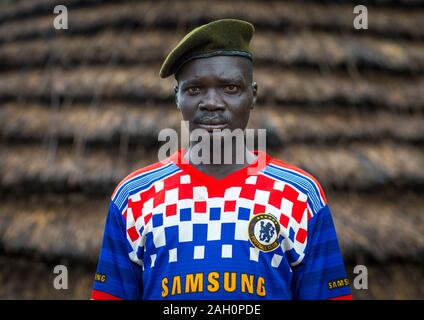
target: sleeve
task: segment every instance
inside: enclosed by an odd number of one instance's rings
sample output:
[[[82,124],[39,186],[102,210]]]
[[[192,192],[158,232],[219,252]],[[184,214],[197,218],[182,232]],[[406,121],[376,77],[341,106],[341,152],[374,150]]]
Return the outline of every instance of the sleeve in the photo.
[[[109,206],[108,213],[105,225],[104,234],[96,271],[91,298],[93,300],[106,300],[127,299],[129,300],[142,299],[142,266],[135,263],[130,259],[129,254],[132,250],[131,246],[126,235],[126,224],[123,216],[115,204],[111,201]]]
[[[292,298],[302,300],[319,300],[336,299],[351,300],[352,297],[342,255],[339,246],[334,225],[329,207],[326,204],[321,210],[308,221],[308,233],[304,259],[300,264],[293,268],[292,289],[294,294]]]

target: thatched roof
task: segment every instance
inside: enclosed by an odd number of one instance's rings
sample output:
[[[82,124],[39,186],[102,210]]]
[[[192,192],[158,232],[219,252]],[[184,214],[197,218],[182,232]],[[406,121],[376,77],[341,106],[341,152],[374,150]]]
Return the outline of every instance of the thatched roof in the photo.
[[[0,293],[0,299],[33,299],[37,300],[48,299],[82,299],[86,300],[90,298],[90,288],[93,282],[93,276],[96,267],[76,264],[71,260],[64,259],[46,262],[38,256],[32,256],[31,258],[19,256],[14,256],[9,254],[0,256]],[[66,265],[68,270],[69,277],[68,290],[57,290],[53,288],[53,284],[54,278],[58,275],[53,273],[55,266],[60,264]]]
[[[292,28],[297,29],[308,28],[349,32],[353,32],[352,24],[353,16],[352,4],[341,4],[337,3],[325,4],[309,1],[304,2],[296,1],[267,1],[266,6],[262,2],[238,0],[229,2],[224,0],[216,1],[212,7],[208,1],[183,1],[127,1],[124,7],[119,1],[113,2],[107,0],[105,4],[84,6],[72,8],[72,19],[69,23],[73,25],[71,33],[81,33],[94,32],[104,28],[123,28],[145,27],[186,28],[203,22],[225,17],[233,17],[249,20],[258,27],[265,28]],[[367,5],[370,18],[369,32],[389,37],[400,36],[411,38],[421,38],[424,34],[424,16],[423,12],[414,8],[396,7],[387,7]],[[47,5],[43,14],[28,17],[16,15],[12,18],[10,13],[8,21],[0,26],[0,41],[9,41],[49,35],[53,35],[51,13],[54,5]]]
[[[95,266],[88,267],[66,259],[50,261],[34,257],[30,260],[21,257],[11,256],[0,256],[0,282],[5,285],[0,286],[0,299],[90,299],[90,293],[89,289],[92,285]],[[392,264],[372,265],[368,267],[368,271],[369,279],[376,279],[373,281],[369,281],[367,290],[359,290],[355,291],[355,298],[360,299],[415,299],[424,295],[422,283],[424,279],[422,272],[422,267],[415,264],[407,263],[394,263]],[[70,284],[68,290],[53,290],[52,285],[55,275],[52,271],[57,264],[64,264],[68,267],[68,271],[70,276]],[[352,269],[348,267],[349,273],[353,280],[354,276]]]
[[[384,69],[388,71],[401,72],[422,73],[424,69],[424,44],[408,40],[403,40],[395,42],[389,39],[371,37],[367,35],[359,37],[347,34],[341,35],[326,31],[306,30],[292,31],[284,34],[271,30],[260,33],[255,36],[252,43],[256,64],[272,63],[284,66],[294,66],[326,68],[330,69],[355,67],[361,70],[367,68]],[[92,65],[106,63],[113,59],[122,64],[136,64],[157,61],[158,57],[164,57],[184,34],[169,30],[142,30],[135,32],[129,32],[109,29],[89,35],[77,35],[73,37],[62,35],[47,39],[41,37],[25,41],[5,43],[0,48],[0,68],[7,69],[23,66],[30,67],[43,67],[47,62],[51,65],[66,65],[70,66],[83,63]]]
[[[76,260],[82,263],[95,265],[100,246],[109,199],[102,197],[86,198],[74,195],[60,197],[48,196],[41,198],[35,195],[17,203],[14,198],[7,197],[0,206],[1,213],[0,220],[0,241],[5,252],[23,252],[27,255],[37,254],[49,260],[62,259]],[[360,258],[380,263],[386,263],[394,260],[424,263],[424,237],[421,231],[424,227],[424,218],[415,208],[424,206],[424,199],[414,192],[408,192],[400,198],[395,197],[396,193],[389,191],[384,194],[372,193],[365,195],[360,195],[343,192],[331,192],[329,204],[333,212],[336,226],[343,236],[339,240],[346,262],[351,263],[357,262]]]
[[[173,79],[159,80],[158,73],[160,64],[166,54],[188,30],[201,23],[223,17],[242,18],[254,23],[257,31],[252,44],[255,54],[255,78],[259,86],[259,98],[249,124],[250,128],[267,128],[268,151],[271,155],[301,167],[316,176],[324,186],[336,225],[340,244],[350,272],[355,264],[367,264],[370,274],[370,291],[353,291],[356,298],[424,298],[422,269],[424,244],[423,228],[424,154],[424,7],[421,0],[367,0],[369,30],[355,30],[352,26],[354,0],[222,1],[178,1],[46,0],[0,2],[0,204],[0,298],[88,298],[101,239],[109,196],[118,182],[131,171],[157,161],[158,133],[163,128],[179,128],[181,118],[173,99]],[[71,268],[73,286],[67,291],[60,292],[51,288],[52,267],[62,262]],[[56,31],[53,27],[53,7],[57,4],[67,5],[69,15],[69,30]]]
[[[282,68],[260,67],[255,70],[255,79],[260,85],[260,102],[273,103],[323,104],[336,103],[355,105],[366,105],[397,109],[417,109],[422,110],[424,106],[424,76],[417,76],[405,78],[380,73],[376,71],[361,74],[355,79],[345,73],[339,72],[317,73],[316,71],[302,70],[295,71]],[[0,100],[10,100],[18,97],[25,100],[49,100],[52,96],[65,97],[69,99],[86,101],[100,95],[104,99],[144,100],[173,101],[172,88],[174,84],[172,77],[162,80],[158,80],[158,71],[161,65],[144,64],[136,66],[99,66],[91,67],[83,66],[69,70],[63,70],[58,68],[24,71],[6,71],[0,81]]]
[[[63,143],[73,143],[75,139],[81,138],[86,144],[95,145],[118,143],[123,136],[127,136],[131,145],[146,146],[156,146],[158,134],[163,128],[172,128],[179,132],[181,131],[181,116],[175,105],[167,104],[107,102],[96,105],[84,103],[72,103],[62,106],[60,110],[38,103],[19,104],[13,102],[4,104],[0,111],[0,130],[2,139],[6,141],[23,142],[42,142],[48,133]],[[248,128],[266,128],[269,147],[275,148],[302,143],[330,144],[335,142],[374,141],[391,140],[408,143],[424,143],[424,118],[419,114],[404,113],[400,112],[396,113],[384,110],[350,109],[343,106],[329,105],[324,108],[309,107],[301,107],[294,105],[257,105],[252,113]]]
[[[17,147],[1,148],[2,156],[0,164],[0,181],[3,192],[42,192],[53,191],[66,193],[80,191],[103,194],[117,184],[126,173],[158,161],[156,149],[149,152],[139,148],[131,149],[124,153],[102,150],[84,150],[80,151],[77,147],[60,147],[54,150],[46,142],[45,146],[21,146]],[[382,142],[371,146],[363,143],[352,143],[347,147],[306,145],[296,146],[289,146],[280,151],[269,150],[270,154],[305,169],[313,174],[328,188],[334,189],[366,191],[386,187],[401,187],[422,189],[424,185],[424,153],[412,146],[398,145],[388,142]]]

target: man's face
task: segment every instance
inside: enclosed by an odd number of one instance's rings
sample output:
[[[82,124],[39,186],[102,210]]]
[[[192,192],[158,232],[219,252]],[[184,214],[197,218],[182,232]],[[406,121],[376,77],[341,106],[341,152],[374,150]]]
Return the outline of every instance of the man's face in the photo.
[[[215,129],[228,129],[232,130],[237,129],[245,129],[248,122],[251,109],[256,101],[257,93],[257,87],[256,83],[252,82],[252,68],[251,61],[243,57],[231,56],[215,56],[215,57],[195,59],[184,64],[176,76],[178,84],[176,88],[176,102],[178,107],[182,113],[183,120],[188,121],[190,126],[190,131],[199,128],[205,129],[211,132]]]

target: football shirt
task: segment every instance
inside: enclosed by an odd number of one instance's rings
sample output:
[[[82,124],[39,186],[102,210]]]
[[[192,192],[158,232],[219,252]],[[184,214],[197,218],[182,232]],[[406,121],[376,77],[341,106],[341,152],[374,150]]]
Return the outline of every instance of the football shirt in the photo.
[[[274,158],[261,151],[254,151],[258,158],[254,163],[221,179],[210,177],[183,160],[185,150],[181,149],[165,161],[159,162],[133,172],[119,183],[111,197],[91,299],[326,299],[351,299],[351,294],[329,207],[322,188],[317,180],[305,171]]]

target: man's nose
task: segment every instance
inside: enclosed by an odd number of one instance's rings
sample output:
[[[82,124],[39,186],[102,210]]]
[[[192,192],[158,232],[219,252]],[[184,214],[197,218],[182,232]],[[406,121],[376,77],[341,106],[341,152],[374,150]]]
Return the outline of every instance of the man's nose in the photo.
[[[218,92],[214,89],[209,89],[211,90],[208,90],[199,104],[199,109],[203,111],[210,111],[221,110],[225,108],[225,106]]]

